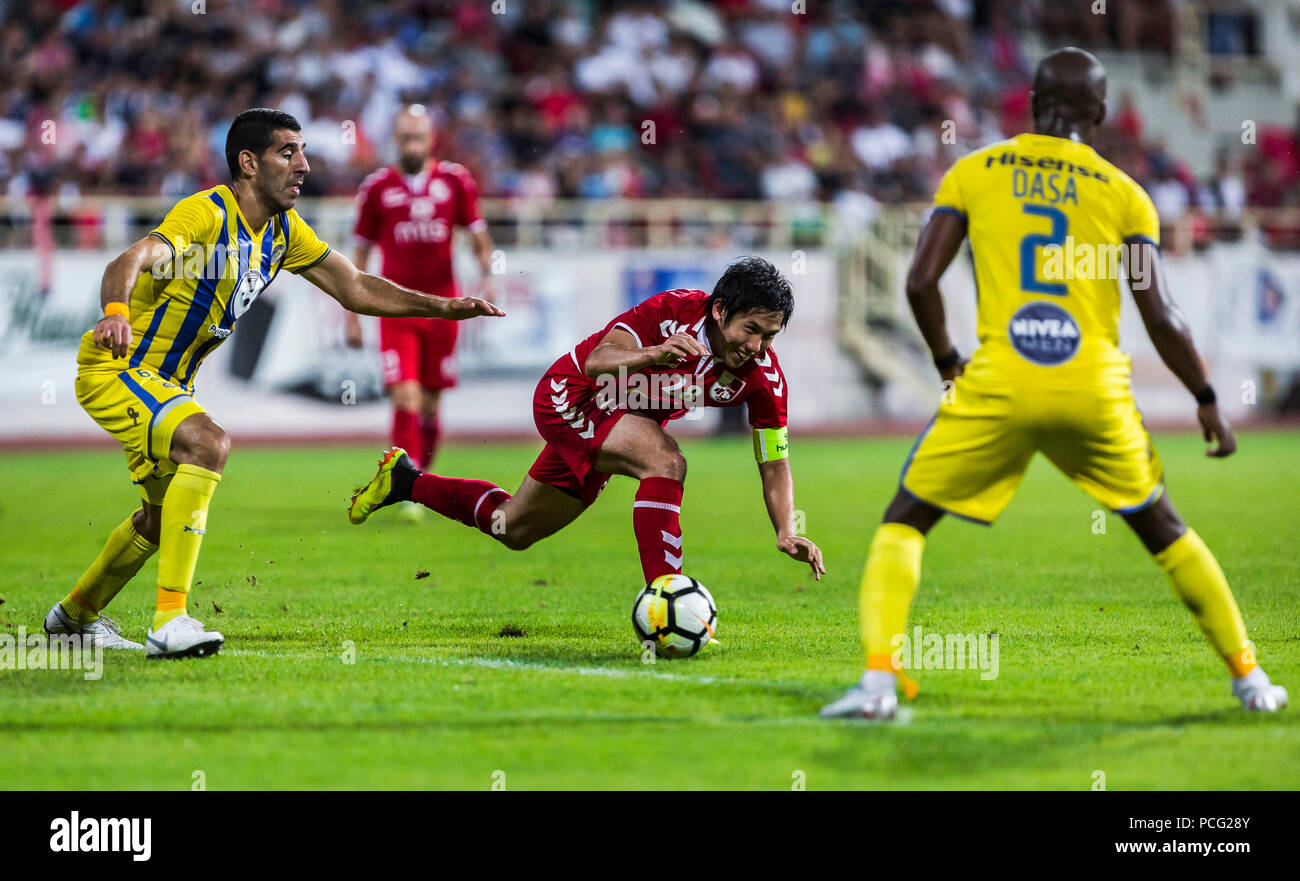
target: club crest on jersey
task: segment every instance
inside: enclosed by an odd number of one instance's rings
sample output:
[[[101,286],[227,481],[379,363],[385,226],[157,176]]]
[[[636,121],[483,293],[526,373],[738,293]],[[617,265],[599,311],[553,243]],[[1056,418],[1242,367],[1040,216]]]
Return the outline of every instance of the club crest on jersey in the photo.
[[[723,404],[735,400],[746,385],[746,381],[742,380],[737,384],[736,377],[728,371],[721,374],[709,390],[709,397],[713,402]]]
[[[1070,360],[1078,350],[1081,339],[1080,329],[1074,318],[1064,309],[1054,303],[1035,301],[1026,304],[1016,311],[1008,326],[1008,336],[1015,350],[1029,361],[1044,366],[1057,366]]]
[[[228,308],[233,321],[242,316],[252,304],[266,285],[267,281],[258,269],[250,268],[243,275],[232,293]]]
[[[445,180],[436,178],[430,182],[429,189],[429,194],[435,202],[440,203],[447,202],[451,197],[451,192]]]

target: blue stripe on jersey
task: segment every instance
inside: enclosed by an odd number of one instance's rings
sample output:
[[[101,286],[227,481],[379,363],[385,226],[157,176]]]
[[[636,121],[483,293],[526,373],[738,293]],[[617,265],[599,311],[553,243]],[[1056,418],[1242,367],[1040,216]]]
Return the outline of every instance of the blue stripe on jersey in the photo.
[[[209,352],[221,344],[222,337],[214,337],[200,344],[185,371],[185,377],[181,378],[182,385],[190,386],[190,381]],[[261,273],[269,284],[270,252],[276,241],[276,224],[266,222],[266,230],[261,237]],[[243,279],[243,274],[252,258],[252,253],[244,248],[245,241],[251,249],[252,243],[242,222],[237,216],[234,221],[239,223],[239,278]],[[221,316],[221,326],[228,331],[235,325],[234,310],[235,295],[231,294],[230,300]]]
[[[162,321],[167,308],[170,304],[171,300],[167,300],[155,308],[153,317],[145,333],[138,343],[129,363],[131,367],[141,366],[144,358]]]
[[[261,242],[261,265],[260,269],[261,273],[268,283],[270,279],[271,265],[271,253],[273,249],[275,234],[275,226],[274,222],[269,222]]]
[[[173,377],[183,356],[192,346],[203,323],[211,309],[217,286],[224,272],[226,252],[228,245],[228,229],[225,203],[216,192],[208,197],[221,210],[222,220],[219,236],[212,256],[205,268],[203,277],[197,285],[193,301],[159,370],[169,378]]]
[[[233,312],[235,307],[235,303],[243,284],[244,277],[250,267],[251,257],[252,238],[243,223],[243,219],[236,214],[238,263],[234,286],[222,314],[220,321],[220,327],[228,330],[232,328],[235,320]]]
[[[195,351],[191,359],[184,376],[180,381],[186,388],[190,387],[191,381],[199,365],[209,352],[214,348],[222,341],[220,337],[214,336],[198,346]]]

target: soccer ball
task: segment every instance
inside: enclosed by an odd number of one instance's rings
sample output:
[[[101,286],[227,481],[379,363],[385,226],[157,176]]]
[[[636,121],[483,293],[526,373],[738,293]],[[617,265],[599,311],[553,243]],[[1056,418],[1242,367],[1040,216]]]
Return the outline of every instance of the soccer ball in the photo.
[[[639,593],[634,604],[632,619],[638,639],[643,645],[648,642],[654,646],[657,655],[669,658],[689,658],[714,639],[717,615],[716,605],[709,591],[695,579],[682,574],[670,574],[658,577]]]

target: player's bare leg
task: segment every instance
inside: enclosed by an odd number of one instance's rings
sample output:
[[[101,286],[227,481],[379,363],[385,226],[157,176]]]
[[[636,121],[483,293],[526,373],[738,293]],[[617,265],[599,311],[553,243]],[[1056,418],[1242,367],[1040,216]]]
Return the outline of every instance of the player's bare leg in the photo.
[[[633,506],[633,525],[646,584],[663,575],[681,573],[684,554],[680,515],[687,465],[676,441],[654,420],[635,413],[627,413],[612,428],[602,445],[596,460],[597,471],[634,477],[640,483]]]
[[[159,541],[161,527],[162,505],[154,505],[143,501],[141,508],[132,515],[133,526],[142,537],[155,544]]]
[[[861,679],[838,700],[822,708],[822,718],[861,718],[886,721],[895,717],[898,705],[897,691],[900,684],[909,700],[917,694],[917,685],[893,664],[894,636],[905,631],[908,614],[919,581],[921,557],[926,535],[944,515],[944,511],[913,496],[900,488],[889,505],[872,541],[860,588],[860,622],[866,669]]]
[[[225,639],[220,633],[205,631],[201,623],[187,614],[186,606],[207,521],[207,510],[229,455],[230,439],[224,429],[205,413],[196,413],[183,420],[173,433],[168,456],[178,467],[166,491],[159,515],[159,558],[157,604],[147,643],[147,655],[152,658],[204,657],[219,650]]]
[[[559,531],[572,522],[586,509],[581,500],[561,490],[526,476],[516,493],[492,512],[488,519],[492,524],[489,534],[507,547],[516,550],[522,550]]]
[[[1225,661],[1231,674],[1234,695],[1238,697],[1244,709],[1254,711],[1274,711],[1287,706],[1287,694],[1283,686],[1273,685],[1258,664],[1241,615],[1227,581],[1215,557],[1197,534],[1183,523],[1166,492],[1156,502],[1141,510],[1123,515],[1125,520],[1169,577],[1174,590],[1191,612],[1212,646]]]
[[[98,557],[82,575],[68,596],[51,608],[44,621],[45,632],[53,636],[78,635],[91,640],[105,649],[143,650],[144,646],[121,636],[119,626],[111,619],[101,613],[151,556],[157,551],[162,507],[142,501],[142,506],[116,528]]]

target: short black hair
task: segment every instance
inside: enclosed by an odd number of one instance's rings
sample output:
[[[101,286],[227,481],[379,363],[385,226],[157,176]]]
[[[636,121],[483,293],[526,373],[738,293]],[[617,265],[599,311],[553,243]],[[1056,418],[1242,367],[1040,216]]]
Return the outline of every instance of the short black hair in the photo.
[[[226,138],[225,153],[228,168],[233,180],[239,180],[240,172],[238,159],[241,151],[248,150],[259,156],[272,144],[274,131],[284,129],[300,133],[301,127],[297,119],[290,114],[270,108],[252,108],[240,112],[233,120]]]
[[[789,281],[769,262],[761,258],[751,256],[742,258],[731,263],[716,284],[706,304],[711,313],[714,302],[721,304],[725,321],[730,321],[731,317],[755,310],[781,314],[783,329],[792,316],[794,304],[792,291]]]

